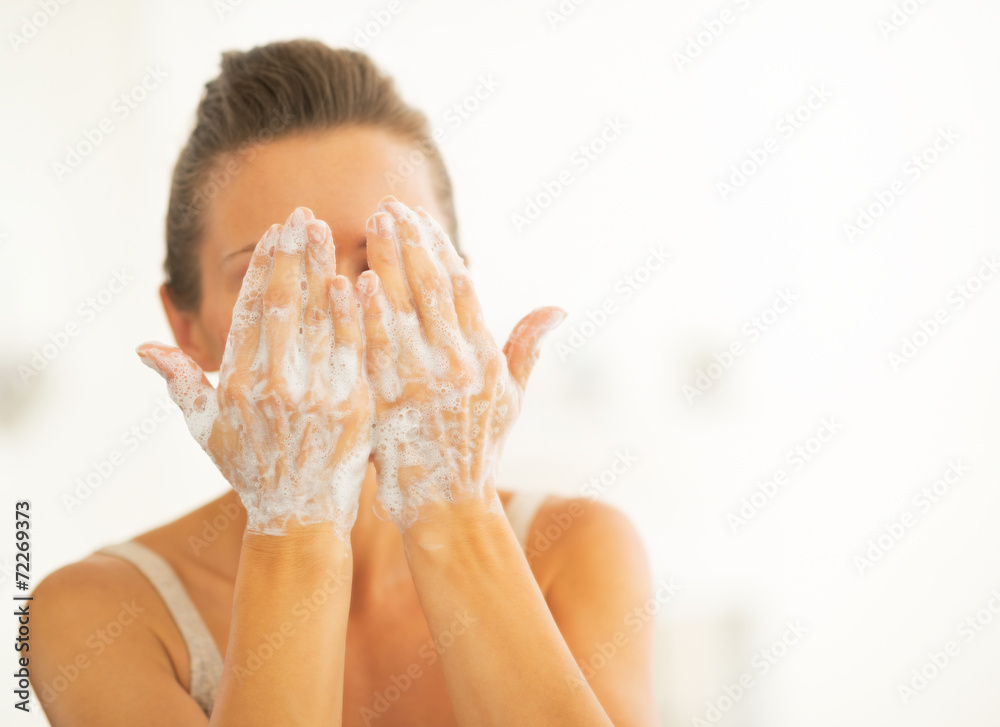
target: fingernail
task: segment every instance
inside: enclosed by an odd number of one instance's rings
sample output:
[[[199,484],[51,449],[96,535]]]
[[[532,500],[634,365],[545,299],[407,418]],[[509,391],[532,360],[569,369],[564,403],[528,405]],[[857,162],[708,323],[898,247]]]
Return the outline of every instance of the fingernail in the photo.
[[[393,236],[393,222],[391,216],[383,212],[379,212],[369,218],[367,226],[367,231],[372,234],[385,239]]]
[[[367,298],[374,294],[378,286],[378,278],[372,271],[365,271],[357,278],[357,288],[359,294]]]
[[[452,287],[454,292],[460,295],[467,295],[471,293],[473,289],[471,278],[467,275],[463,274],[458,274],[451,276]]]
[[[565,310],[559,309],[555,309],[551,314],[546,324],[542,335],[545,336],[547,335],[561,324],[566,318],[568,314]]]
[[[162,376],[164,375],[164,372],[157,361],[146,351],[141,351],[137,349],[137,353],[139,356],[142,363]]]
[[[306,224],[306,219],[303,208],[296,208],[289,217],[279,236],[278,249],[287,254],[300,254],[305,248],[307,239]]]
[[[393,195],[389,195],[380,200],[379,207],[384,209],[389,204],[398,203],[398,201]]]
[[[306,225],[307,235],[310,243],[318,245],[324,242],[327,237],[327,226],[322,222],[318,220],[309,220]]]

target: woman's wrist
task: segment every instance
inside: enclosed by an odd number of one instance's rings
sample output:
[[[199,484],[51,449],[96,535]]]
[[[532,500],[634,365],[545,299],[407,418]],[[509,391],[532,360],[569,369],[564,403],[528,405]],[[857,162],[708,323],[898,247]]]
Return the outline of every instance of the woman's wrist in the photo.
[[[401,531],[405,549],[412,566],[415,560],[438,561],[457,558],[469,561],[460,567],[489,569],[497,556],[499,546],[510,541],[516,542],[499,499],[492,500],[485,497],[453,503],[440,503],[424,510],[420,519],[411,526]]]
[[[352,554],[349,537],[345,538],[338,530],[334,523],[326,522],[304,525],[291,525],[281,534],[276,535],[248,530],[243,533],[243,553],[253,561],[256,568],[266,568],[276,573],[292,575],[299,574],[307,575],[310,570],[334,568],[338,571],[345,569],[349,572],[352,566]]]
[[[317,476],[315,485],[298,484],[299,492],[292,495],[283,494],[284,487],[281,480],[268,483],[264,488],[266,496],[255,492],[260,486],[232,485],[239,495],[247,514],[246,531],[258,534],[279,536],[316,531],[333,530],[344,540],[348,540],[357,516],[358,501],[367,469],[367,458],[363,470],[349,480],[335,480],[328,482]]]

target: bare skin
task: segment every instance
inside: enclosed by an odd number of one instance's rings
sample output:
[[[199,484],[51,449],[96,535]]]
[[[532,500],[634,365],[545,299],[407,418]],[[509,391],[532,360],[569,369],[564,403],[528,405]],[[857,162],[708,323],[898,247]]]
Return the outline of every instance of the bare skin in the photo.
[[[376,470],[368,466],[348,548],[331,558],[336,543],[323,541],[313,554],[312,534],[303,534],[297,556],[350,564],[349,588],[340,589],[342,604],[331,606],[309,624],[309,638],[342,656],[343,668],[302,676],[342,685],[342,720],[302,723],[358,725],[530,724],[532,714],[539,724],[613,724],[622,727],[650,727],[656,723],[650,676],[651,626],[633,633],[623,625],[626,614],[652,597],[646,556],[629,522],[614,509],[585,499],[550,498],[539,511],[528,537],[535,543],[554,522],[570,522],[548,548],[526,560],[504,519],[490,519],[483,510],[443,515],[429,535],[445,545],[443,552],[412,547],[428,537],[427,527],[415,535],[375,516]],[[336,248],[336,271],[353,281],[367,268],[366,223],[387,193],[442,220],[425,168],[390,191],[385,176],[411,148],[376,129],[343,129],[280,139],[265,147],[211,203],[200,257],[203,297],[198,311],[178,311],[162,296],[179,347],[206,372],[220,368],[235,304],[254,245],[268,227],[301,205],[329,224]],[[144,724],[201,725],[226,723],[205,717],[189,695],[190,669],[183,639],[155,591],[134,567],[118,558],[96,554],[51,574],[36,590],[33,647],[36,686],[51,681],[81,652],[80,644],[120,613],[123,600],[144,609],[136,620],[46,708],[53,725]],[[234,490],[177,520],[136,537],[163,556],[177,572],[223,655],[234,635],[234,612],[244,608],[237,594],[239,576],[245,596],[264,586],[249,582],[247,555],[247,514]],[[599,646],[623,630],[629,636],[583,690],[569,687],[577,661],[590,661]],[[257,573],[275,567],[273,578],[289,578],[284,590],[300,597],[316,589],[310,572],[286,574],[281,559],[265,552]],[[429,645],[445,642],[452,617],[466,611],[479,621],[441,655]],[[204,542],[205,523],[233,511],[236,515],[211,543]],[[288,675],[278,672],[272,680],[258,673],[250,697],[259,696]],[[565,721],[550,720],[545,707],[580,710]],[[317,715],[341,700],[339,695],[328,704],[316,702]],[[452,558],[461,549],[480,558]],[[397,695],[383,711],[378,699]],[[488,574],[474,572],[482,563],[491,564]],[[409,671],[409,687],[397,688]],[[510,493],[497,492],[505,504]]]

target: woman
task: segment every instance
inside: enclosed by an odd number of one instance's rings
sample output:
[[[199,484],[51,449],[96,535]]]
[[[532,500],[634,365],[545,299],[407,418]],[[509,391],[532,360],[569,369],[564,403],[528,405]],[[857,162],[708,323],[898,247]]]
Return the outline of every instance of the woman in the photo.
[[[405,104],[366,56],[300,39],[223,55],[222,74],[207,85],[194,130],[175,168],[167,222],[167,275],[160,294],[179,348],[149,343],[138,348],[142,360],[164,377],[192,432],[234,489],[177,520],[55,571],[35,589],[31,649],[34,688],[54,727],[101,725],[609,725],[647,727],[655,723],[650,674],[650,629],[625,629],[627,615],[652,597],[647,562],[635,531],[618,511],[588,500],[498,492],[493,477],[504,439],[514,420],[542,337],[564,317],[559,309],[541,308],[521,320],[501,353],[486,329],[466,269],[450,240],[457,238],[450,183],[424,116]],[[201,372],[220,370],[217,391]]]

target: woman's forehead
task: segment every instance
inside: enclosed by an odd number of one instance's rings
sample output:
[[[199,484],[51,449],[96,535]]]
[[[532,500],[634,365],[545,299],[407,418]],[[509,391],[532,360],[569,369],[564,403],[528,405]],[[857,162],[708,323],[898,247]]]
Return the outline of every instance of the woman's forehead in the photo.
[[[413,157],[414,147],[381,130],[367,127],[342,129],[283,137],[265,145],[239,150],[220,162],[205,184],[206,196],[212,195],[205,212],[205,252],[218,259],[255,243],[273,223],[282,223],[297,206],[309,207],[316,216],[331,226],[336,244],[365,237],[365,223],[382,197],[390,193],[409,206],[422,206],[440,221],[440,212],[434,195],[428,163],[414,166],[406,160]]]

